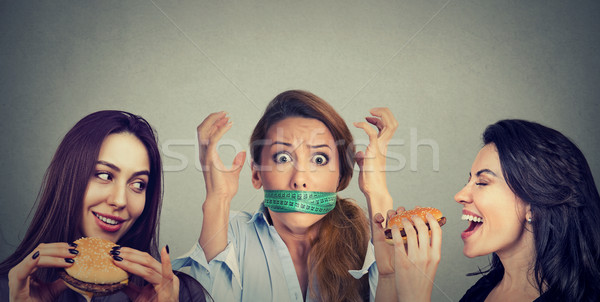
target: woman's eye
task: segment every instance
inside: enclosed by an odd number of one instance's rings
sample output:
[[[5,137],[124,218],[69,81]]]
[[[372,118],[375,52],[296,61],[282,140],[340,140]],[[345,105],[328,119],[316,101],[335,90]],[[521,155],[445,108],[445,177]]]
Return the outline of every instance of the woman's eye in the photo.
[[[274,155],[274,161],[278,164],[282,164],[287,163],[292,161],[292,160],[291,156],[287,153],[278,153]]]
[[[318,154],[313,157],[313,162],[318,165],[326,165],[328,162],[328,156],[324,154]]]
[[[132,183],[132,185],[133,189],[139,191],[143,191],[146,187],[146,183],[141,181],[140,181]]]
[[[96,174],[96,177],[101,178],[99,179],[105,180],[107,181],[112,179],[111,175],[108,173],[104,172],[100,172]]]

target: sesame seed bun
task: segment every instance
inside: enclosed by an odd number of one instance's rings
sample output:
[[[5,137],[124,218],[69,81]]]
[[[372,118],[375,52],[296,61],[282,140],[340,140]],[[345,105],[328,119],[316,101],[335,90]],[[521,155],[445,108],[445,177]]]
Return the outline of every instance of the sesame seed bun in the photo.
[[[399,213],[389,219],[388,223],[388,227],[385,231],[386,238],[385,241],[393,246],[394,243],[392,237],[391,231],[391,227],[395,225],[399,228],[403,240],[406,244],[406,235],[402,221],[402,218],[406,218],[412,222],[412,216],[417,216],[421,218],[426,224],[429,229],[429,225],[426,216],[429,212],[438,222],[441,227],[446,223],[446,218],[442,216],[442,212],[438,209],[430,207],[416,207],[416,208]]]
[[[114,265],[110,252],[116,244],[110,241],[99,238],[87,237],[76,240],[78,254],[76,255],[74,264],[59,274],[69,287],[89,297],[96,295],[98,296],[107,295],[122,289],[128,285],[128,273],[120,268]]]

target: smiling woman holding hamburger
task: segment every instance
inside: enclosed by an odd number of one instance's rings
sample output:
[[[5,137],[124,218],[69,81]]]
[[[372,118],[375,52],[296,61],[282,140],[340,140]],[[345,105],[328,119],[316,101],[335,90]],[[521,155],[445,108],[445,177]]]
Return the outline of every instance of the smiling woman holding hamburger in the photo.
[[[156,297],[160,301],[204,301],[203,288],[192,277],[172,272],[167,247],[158,253],[158,226],[162,196],[162,165],[153,129],[143,118],[123,111],[100,111],[84,117],[67,133],[58,148],[44,178],[36,211],[24,239],[13,254],[0,264],[0,299],[15,301],[74,301],[99,295],[94,301],[124,301],[128,300],[145,301]],[[115,280],[104,279],[103,273],[109,276],[120,275]],[[112,283],[112,288],[108,288],[106,283]]]

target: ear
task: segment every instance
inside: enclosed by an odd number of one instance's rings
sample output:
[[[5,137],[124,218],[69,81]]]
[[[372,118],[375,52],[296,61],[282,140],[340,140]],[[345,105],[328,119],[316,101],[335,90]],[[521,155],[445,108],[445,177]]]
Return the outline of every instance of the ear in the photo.
[[[525,217],[526,221],[530,221],[529,222],[533,220],[533,216],[531,210],[531,205],[529,204],[527,204],[525,208],[525,213],[526,213]]]
[[[251,163],[251,171],[252,183],[255,189],[260,189],[262,186],[262,182],[260,172],[260,168],[253,160]]]

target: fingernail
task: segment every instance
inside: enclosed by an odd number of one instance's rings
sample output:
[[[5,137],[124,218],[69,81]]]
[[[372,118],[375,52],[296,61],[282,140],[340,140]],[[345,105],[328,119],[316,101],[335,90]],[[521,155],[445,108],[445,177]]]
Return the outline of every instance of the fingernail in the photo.
[[[36,259],[39,255],[40,254],[39,251],[37,251],[32,255],[32,259]]]
[[[169,250],[169,246],[168,245],[164,246],[166,247],[166,251],[168,255],[170,253]]]
[[[110,254],[114,256],[119,255],[120,255],[120,251],[116,250],[112,250],[111,249]]]
[[[69,246],[76,248],[78,245],[75,243],[71,242],[70,244],[69,242]]]
[[[69,249],[69,252],[72,254],[77,255],[79,252],[75,249]]]
[[[112,250],[117,250],[121,249],[121,246],[117,246],[119,245],[112,247]]]
[[[73,263],[76,261],[74,259],[70,258],[64,258],[65,262],[69,263]]]
[[[117,261],[121,261],[124,259],[119,256],[115,256],[117,255],[113,256],[113,259]]]

